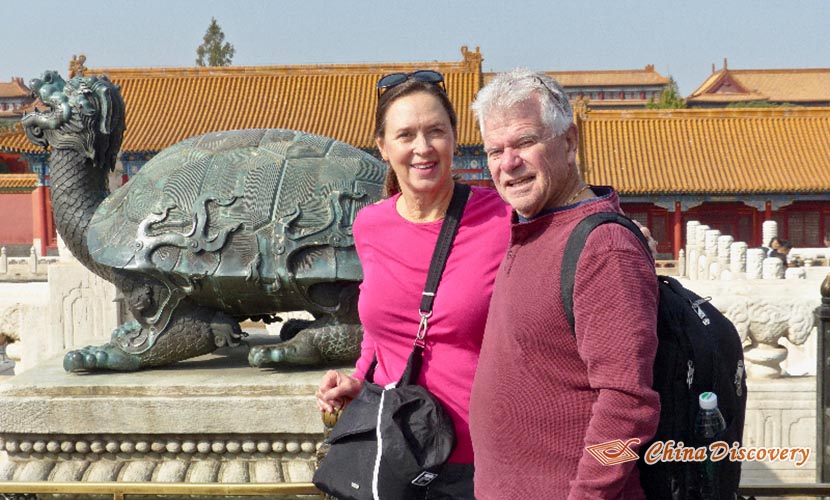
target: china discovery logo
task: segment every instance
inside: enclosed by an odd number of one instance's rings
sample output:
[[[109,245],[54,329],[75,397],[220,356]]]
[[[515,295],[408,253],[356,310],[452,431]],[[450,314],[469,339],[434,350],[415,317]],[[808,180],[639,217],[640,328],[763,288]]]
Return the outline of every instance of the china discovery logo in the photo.
[[[637,437],[624,442],[619,439],[587,447],[586,450],[590,453],[603,465],[609,466],[639,459],[639,455],[630,447],[641,443]]]
[[[742,447],[738,441],[730,445],[723,441],[716,441],[708,446],[688,447],[682,442],[668,441],[654,441],[645,452],[644,458],[645,464],[652,465],[658,462],[703,462],[707,460],[714,462],[725,460],[741,462],[791,462],[797,467],[803,467],[811,457],[812,449],[808,447]],[[640,456],[631,448],[641,442],[637,437],[624,441],[618,439],[584,448],[602,465],[609,466],[637,460]]]

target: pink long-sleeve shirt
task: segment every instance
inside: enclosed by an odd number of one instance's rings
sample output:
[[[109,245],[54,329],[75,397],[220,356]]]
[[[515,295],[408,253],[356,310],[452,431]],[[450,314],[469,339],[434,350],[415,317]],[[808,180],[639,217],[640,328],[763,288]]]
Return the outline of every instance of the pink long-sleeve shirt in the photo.
[[[478,360],[493,283],[499,265],[507,249],[509,239],[510,209],[492,189],[473,187],[437,291],[427,335],[423,366],[418,381],[440,399],[453,418],[458,443],[448,461],[458,463],[473,463],[473,453],[469,430],[469,396]],[[359,312],[364,331],[361,358],[357,361],[355,376],[363,379],[374,355],[378,361],[373,381],[383,385],[399,380],[411,351],[420,320],[419,308],[433,252],[443,221],[415,223],[406,220],[396,212],[397,195],[380,203],[362,208],[354,222],[354,239],[364,274],[359,301]]]

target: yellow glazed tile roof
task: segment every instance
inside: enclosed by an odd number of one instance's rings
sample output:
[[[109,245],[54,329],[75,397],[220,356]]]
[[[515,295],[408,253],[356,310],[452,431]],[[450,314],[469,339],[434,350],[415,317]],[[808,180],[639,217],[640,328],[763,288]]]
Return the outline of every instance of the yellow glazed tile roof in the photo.
[[[459,62],[406,62],[384,63],[333,64],[253,66],[195,67],[120,68],[108,68],[86,69],[86,76],[105,74],[118,75],[120,79],[135,78],[180,78],[190,76],[199,77],[212,76],[272,76],[317,75],[368,74],[385,74],[395,72],[410,72],[420,69],[432,69],[445,73],[479,71],[481,56],[480,52],[471,52],[462,47],[463,60]]]
[[[707,100],[708,96],[717,95],[718,84],[725,78],[730,78],[741,86],[749,94],[775,102],[789,102],[793,103],[830,101],[830,68],[815,68],[813,69],[781,69],[747,70],[723,69],[713,74],[696,90],[688,98],[693,101]],[[738,96],[734,94],[727,94],[724,100],[731,100],[727,96]]]
[[[376,81],[385,73],[365,73],[217,76],[211,75],[156,78],[122,77],[117,73],[109,72],[110,79],[120,85],[127,109],[127,129],[122,150],[127,151],[158,151],[188,137],[213,131],[252,128],[279,128],[296,129],[331,137],[362,148],[373,147],[374,112],[376,101]],[[445,73],[448,92],[459,114],[459,145],[479,144],[480,140],[469,106],[479,86],[478,72]]]
[[[591,111],[588,116],[580,119],[581,141],[579,159],[588,181],[593,184],[612,184],[624,195],[675,194],[693,194],[737,195],[751,193],[830,193],[830,108],[802,108],[720,109],[612,111]]]
[[[0,98],[13,98],[26,97],[30,95],[30,91],[24,84],[21,78],[12,78],[11,82],[0,82]]]
[[[0,133],[0,151],[11,153],[30,153],[42,151],[42,149],[36,147],[29,142],[18,123],[15,131],[10,132]]]
[[[9,118],[15,118],[20,119],[25,114],[31,112],[35,110],[35,108],[42,109],[45,107],[40,99],[36,99],[31,102],[17,109],[12,110],[8,110],[0,112],[0,117]]]
[[[126,129],[122,150],[128,152],[159,151],[185,138],[213,131],[252,128],[289,128],[329,136],[361,148],[373,148],[374,111],[376,104],[376,82],[383,75],[392,72],[409,72],[419,69],[434,69],[444,73],[449,96],[458,113],[458,142],[461,147],[481,144],[479,132],[469,107],[481,84],[480,72],[482,57],[478,46],[473,52],[463,45],[461,62],[429,62],[275,66],[242,66],[175,68],[118,68],[84,69],[87,76],[106,74],[113,82],[119,85],[126,105]],[[0,148],[13,152],[32,152],[37,150],[21,137],[0,137]]]
[[[631,98],[623,99],[607,99],[585,99],[586,105],[591,109],[626,108],[644,108],[649,103],[648,99]],[[576,107],[577,100],[570,100],[572,106]]]
[[[741,102],[766,101],[769,99],[766,95],[757,93],[716,93],[712,94],[704,94],[688,99],[687,102],[696,103],[714,103],[725,104]]]
[[[580,163],[587,171],[587,179],[594,184],[611,183],[626,195],[685,193],[733,194],[771,192],[830,192],[830,108],[790,108],[783,109],[726,109],[591,111],[581,121]],[[449,93],[459,113],[459,145],[468,146],[481,145],[481,138],[468,107],[480,85],[480,53],[463,52],[465,60],[460,63],[412,63],[375,65],[300,66],[261,67],[125,69],[89,70],[87,75],[106,73],[121,86],[127,106],[127,130],[122,150],[129,152],[158,151],[186,137],[215,130],[262,127],[294,128],[330,136],[359,147],[372,148],[373,113],[376,99],[375,82],[383,73],[433,67],[445,72]],[[0,135],[0,150],[20,153],[37,151],[20,131]]]
[[[642,70],[597,70],[575,71],[546,71],[546,73],[555,79],[565,88],[574,87],[632,86],[662,86],[669,83],[669,78],[663,76],[655,71],[653,65],[648,65]],[[484,73],[483,79],[486,85],[497,73]]]
[[[37,184],[37,174],[0,174],[0,191],[5,192],[30,192],[36,188]]]
[[[662,86],[669,83],[669,78],[663,76],[655,71],[651,64],[642,70],[615,70],[593,71],[577,71],[559,72],[551,71],[545,72],[565,87],[617,86],[646,86],[653,85]]]

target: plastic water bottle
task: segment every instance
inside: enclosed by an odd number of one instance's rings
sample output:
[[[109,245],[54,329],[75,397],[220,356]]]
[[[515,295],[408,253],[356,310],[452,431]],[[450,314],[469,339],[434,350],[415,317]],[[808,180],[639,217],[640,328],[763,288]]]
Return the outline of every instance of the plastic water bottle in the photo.
[[[715,437],[726,428],[725,420],[718,408],[717,395],[712,392],[705,392],[700,394],[699,399],[700,408],[695,421],[695,431],[699,444],[707,446],[713,442]],[[700,467],[700,491],[702,500],[720,499],[719,491],[718,476],[715,463],[711,461],[710,454],[708,452],[707,457]]]

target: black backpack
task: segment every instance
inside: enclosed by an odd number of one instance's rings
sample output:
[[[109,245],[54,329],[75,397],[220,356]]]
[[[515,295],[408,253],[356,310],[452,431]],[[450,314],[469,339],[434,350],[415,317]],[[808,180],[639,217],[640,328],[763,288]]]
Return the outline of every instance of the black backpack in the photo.
[[[713,391],[718,397],[718,406],[727,424],[726,429],[712,441],[724,441],[729,445],[742,442],[747,395],[742,342],[733,324],[706,299],[685,288],[674,278],[658,275],[659,297],[657,330],[658,344],[653,373],[653,388],[659,393],[661,408],[659,424],[653,440],[641,446],[638,463],[642,486],[648,499],[661,500],[692,500],[700,498],[699,462],[658,461],[650,465],[645,462],[645,455],[652,443],[674,441],[676,446],[699,447],[711,444],[695,438],[694,425],[699,408],[698,397],[702,392]],[[567,242],[563,260],[561,278],[561,298],[573,332],[574,325],[573,306],[574,281],[578,260],[588,235],[596,227],[605,223],[616,223],[627,227],[648,247],[645,237],[632,221],[619,213],[604,212],[589,215],[577,225]],[[719,498],[732,500],[736,496],[740,480],[741,462],[728,460],[728,457],[716,462]]]

